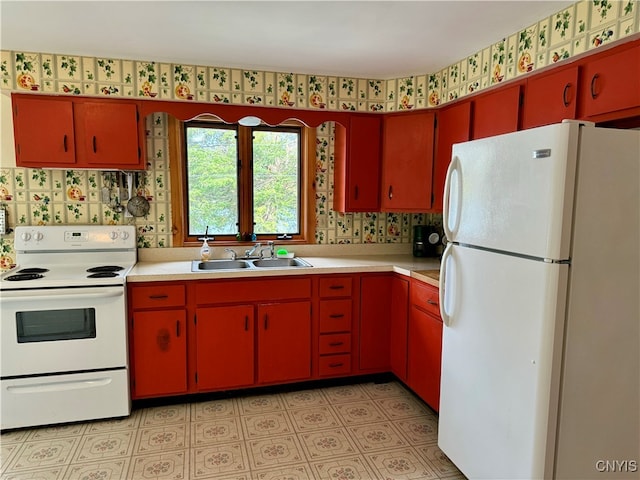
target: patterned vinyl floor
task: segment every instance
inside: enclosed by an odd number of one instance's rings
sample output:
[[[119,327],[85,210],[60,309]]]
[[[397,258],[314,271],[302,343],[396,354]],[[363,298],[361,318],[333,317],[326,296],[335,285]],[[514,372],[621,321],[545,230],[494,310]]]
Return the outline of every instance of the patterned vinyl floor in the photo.
[[[461,480],[465,478],[437,447],[437,415],[401,384],[392,381],[387,383],[367,383],[245,396],[171,405],[136,408],[129,418],[9,431],[1,435],[0,478],[4,480],[135,480],[139,479],[294,480],[321,479],[341,480],[370,479],[396,480],[441,479]]]

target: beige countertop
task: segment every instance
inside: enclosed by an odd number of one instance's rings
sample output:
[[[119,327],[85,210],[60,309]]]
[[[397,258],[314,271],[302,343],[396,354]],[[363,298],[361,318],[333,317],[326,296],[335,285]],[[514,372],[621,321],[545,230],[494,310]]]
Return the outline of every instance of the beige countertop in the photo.
[[[392,253],[390,254],[322,256],[300,255],[303,259],[310,263],[313,267],[299,268],[275,268],[222,270],[198,272],[192,272],[191,268],[193,257],[189,259],[172,259],[170,254],[166,262],[154,257],[146,259],[142,257],[127,276],[127,282],[140,282],[182,280],[238,278],[248,278],[291,275],[356,273],[389,272],[394,272],[423,281],[435,286],[439,286],[438,277],[440,264],[438,258],[418,258],[406,253]]]

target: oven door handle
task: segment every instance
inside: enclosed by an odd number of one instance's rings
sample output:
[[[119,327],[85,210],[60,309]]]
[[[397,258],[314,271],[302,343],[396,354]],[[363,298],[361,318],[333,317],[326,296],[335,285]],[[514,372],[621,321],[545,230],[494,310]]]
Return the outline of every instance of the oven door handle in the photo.
[[[1,296],[3,301],[22,300],[26,298],[39,301],[46,300],[61,300],[73,298],[75,301],[94,298],[107,298],[123,296],[125,290],[121,288],[105,291],[106,289],[96,288],[94,289],[83,289],[81,295],[79,291],[72,291],[66,290],[65,293],[46,295],[34,294],[34,290],[7,291],[3,291]]]

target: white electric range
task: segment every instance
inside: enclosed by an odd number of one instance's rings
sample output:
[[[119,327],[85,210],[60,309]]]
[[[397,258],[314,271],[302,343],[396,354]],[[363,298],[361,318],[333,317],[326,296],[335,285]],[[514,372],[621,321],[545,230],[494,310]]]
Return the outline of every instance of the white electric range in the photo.
[[[127,416],[130,412],[126,309],[126,275],[136,263],[137,254],[135,228],[130,226],[87,225],[15,227],[16,267],[0,276],[1,346],[0,378],[1,428],[6,429],[112,417]]]

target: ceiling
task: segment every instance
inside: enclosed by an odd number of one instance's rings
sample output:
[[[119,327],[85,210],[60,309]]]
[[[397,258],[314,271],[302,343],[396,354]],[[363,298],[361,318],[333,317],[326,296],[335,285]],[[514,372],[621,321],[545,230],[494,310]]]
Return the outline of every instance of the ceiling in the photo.
[[[575,1],[455,1],[269,1],[54,1],[0,0],[0,49],[27,52],[53,53],[116,59],[129,59],[195,65],[241,68],[263,71],[288,72],[375,79],[386,79],[436,72],[571,5]]]

